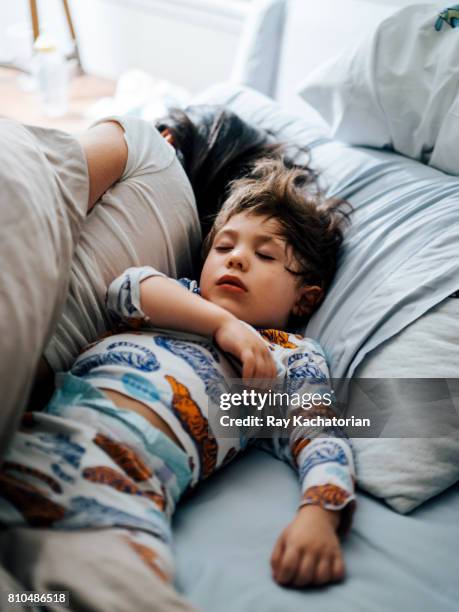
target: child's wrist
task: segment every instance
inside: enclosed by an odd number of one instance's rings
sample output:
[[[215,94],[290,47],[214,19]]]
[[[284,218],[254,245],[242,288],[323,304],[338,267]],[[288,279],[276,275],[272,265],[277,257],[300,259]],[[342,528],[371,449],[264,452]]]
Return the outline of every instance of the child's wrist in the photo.
[[[215,313],[212,319],[211,328],[208,335],[215,339],[215,336],[218,332],[224,325],[229,323],[237,319],[233,314],[221,307],[213,303],[215,309]]]
[[[318,518],[326,520],[332,525],[335,530],[337,530],[341,521],[341,510],[328,510],[317,504],[306,504],[299,507],[297,517],[301,520],[314,520]]]

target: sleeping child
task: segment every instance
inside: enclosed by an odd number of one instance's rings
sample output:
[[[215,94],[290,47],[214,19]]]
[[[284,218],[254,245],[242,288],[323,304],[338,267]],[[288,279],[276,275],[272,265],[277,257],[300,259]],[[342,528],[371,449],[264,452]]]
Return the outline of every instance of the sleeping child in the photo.
[[[249,445],[259,444],[290,464],[298,473],[302,495],[297,514],[276,541],[271,559],[272,576],[279,584],[297,587],[339,581],[345,573],[338,535],[348,531],[355,503],[353,457],[347,440],[338,430],[297,425],[260,442],[244,435],[225,438],[213,435],[208,409],[210,397],[221,382],[239,377],[250,385],[252,380],[284,382],[288,391],[306,392],[317,388],[329,390],[328,370],[323,351],[316,342],[291,331],[307,319],[322,300],[335,271],[344,213],[339,202],[307,193],[308,171],[273,160],[258,162],[249,175],[236,181],[203,246],[204,260],[200,282],[170,279],[150,267],[130,268],[110,285],[107,295],[107,315],[117,331],[89,346],[78,358],[70,372],[59,376],[59,387],[44,412],[26,412],[0,473],[0,519],[5,527],[29,530],[21,545],[25,560],[28,537],[64,538],[91,533],[95,543],[102,532],[122,545],[140,565],[130,579],[138,597],[146,592],[161,610],[152,585],[141,582],[146,567],[168,601],[177,598],[177,609],[192,609],[172,590],[171,517],[181,496],[227,463]],[[8,567],[29,589],[45,584],[46,567],[40,568],[40,555],[35,554],[33,567],[25,571],[26,561]],[[80,570],[77,565],[60,582],[50,575],[49,584],[64,584],[72,599],[72,582]],[[331,413],[327,406],[319,405],[308,410],[309,416]],[[286,407],[283,416],[292,416],[298,408]],[[113,573],[123,558],[112,558]],[[64,572],[63,566],[56,563],[53,572]],[[99,598],[96,609],[105,609]],[[131,609],[142,609],[138,602]]]

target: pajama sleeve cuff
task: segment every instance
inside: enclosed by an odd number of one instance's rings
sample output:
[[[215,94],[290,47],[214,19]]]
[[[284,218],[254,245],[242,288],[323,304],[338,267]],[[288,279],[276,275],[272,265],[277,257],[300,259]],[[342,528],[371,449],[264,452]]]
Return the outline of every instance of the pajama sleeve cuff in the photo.
[[[334,484],[325,484],[309,487],[304,493],[302,499],[299,505],[299,509],[307,505],[318,505],[327,510],[341,512],[340,523],[337,530],[339,535],[344,535],[349,532],[352,522],[353,516],[356,506],[355,494],[349,492]]]
[[[341,511],[341,521],[337,533],[344,534],[349,530],[356,504],[355,499],[355,485],[354,468],[351,450],[345,441],[333,438],[318,438],[306,446],[299,455],[299,469],[302,486],[302,497],[299,508],[308,505],[318,505],[327,510]]]
[[[149,266],[129,268],[112,282],[108,289],[106,299],[106,304],[109,315],[113,323],[117,324],[124,323],[132,327],[139,327],[149,323],[149,319],[144,313],[141,307],[140,290],[140,283],[149,277],[158,276],[168,278],[164,274]]]

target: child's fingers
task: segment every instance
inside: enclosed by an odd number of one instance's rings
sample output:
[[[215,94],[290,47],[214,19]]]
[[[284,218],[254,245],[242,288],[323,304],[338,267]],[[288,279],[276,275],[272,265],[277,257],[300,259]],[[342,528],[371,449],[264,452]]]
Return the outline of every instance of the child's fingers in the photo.
[[[277,371],[274,360],[273,359],[271,353],[268,348],[266,349],[263,354],[264,366],[267,378],[274,379],[276,375]]]
[[[289,584],[295,576],[297,571],[299,560],[299,552],[297,548],[291,546],[286,548],[279,564],[279,568],[276,579],[278,583],[285,584]]]
[[[279,537],[275,545],[272,553],[270,563],[271,561],[271,566],[273,570],[274,577],[277,572],[278,566],[283,554],[285,546],[284,542],[282,537]]]
[[[265,355],[260,355],[258,363],[258,367],[256,375],[257,379],[259,379],[259,383],[258,385],[262,391],[267,391],[270,386],[270,378],[271,380],[269,364],[266,360]]]
[[[271,378],[276,379],[277,375],[277,367],[273,357],[270,352],[269,355],[270,364],[271,372]]]
[[[263,379],[267,379],[264,387],[269,388],[271,381],[276,378],[277,370],[274,361],[269,350],[266,346],[263,346],[260,353],[260,366],[259,377]]]
[[[266,368],[264,356],[263,352],[258,345],[253,348],[254,362],[254,366],[252,374],[252,378],[257,381],[256,386],[261,388],[263,385],[263,381],[266,377]]]
[[[254,378],[256,364],[255,361],[255,356],[251,348],[247,348],[242,351],[241,358],[243,365],[242,374],[243,380],[248,380]]]
[[[292,584],[297,587],[301,587],[310,584],[313,578],[315,570],[316,564],[316,558],[314,554],[310,553],[305,553],[302,559],[298,570],[295,578]]]
[[[257,385],[261,391],[269,389],[270,381],[275,378],[277,372],[276,367],[268,348],[265,344],[256,343],[251,346],[245,348],[242,353],[241,357],[243,364],[242,376],[245,381],[252,379],[260,381]]]
[[[331,581],[332,564],[333,558],[326,554],[323,554],[319,559],[317,564],[315,570],[313,578],[313,583],[317,585],[321,585]]]
[[[341,554],[336,554],[333,560],[332,567],[332,580],[337,581],[343,580],[345,575],[345,568],[343,560]]]

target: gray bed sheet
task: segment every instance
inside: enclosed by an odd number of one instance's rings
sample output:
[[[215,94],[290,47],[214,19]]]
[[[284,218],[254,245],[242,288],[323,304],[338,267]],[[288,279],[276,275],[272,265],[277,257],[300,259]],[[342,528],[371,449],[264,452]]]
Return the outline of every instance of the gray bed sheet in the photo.
[[[459,484],[406,516],[399,515],[379,501],[360,491],[352,531],[343,542],[347,576],[344,582],[333,586],[296,590],[283,588],[272,582],[269,561],[275,540],[294,515],[298,498],[298,485],[295,473],[286,465],[261,451],[253,450],[236,461],[199,488],[193,496],[181,503],[174,521],[178,562],[178,586],[195,605],[205,612],[297,612],[304,609],[319,612],[400,612],[457,612],[459,600],[459,532],[457,518],[459,514]]]

